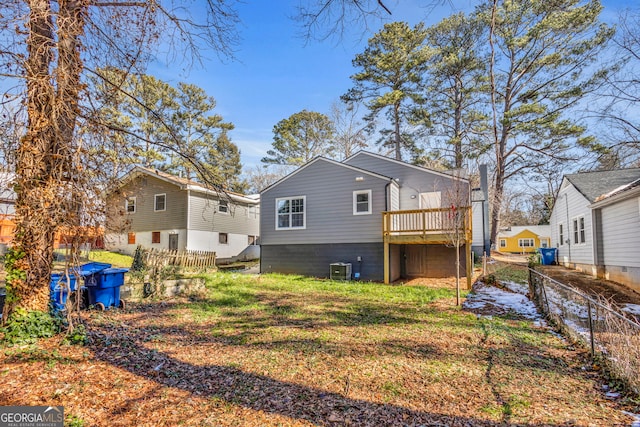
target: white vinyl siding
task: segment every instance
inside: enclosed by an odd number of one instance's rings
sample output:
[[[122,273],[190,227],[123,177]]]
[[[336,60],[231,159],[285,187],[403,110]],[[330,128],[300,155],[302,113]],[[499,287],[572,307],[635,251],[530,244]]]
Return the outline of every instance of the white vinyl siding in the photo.
[[[640,257],[638,249],[638,242],[640,242],[640,219],[638,213],[638,202],[634,199],[629,199],[601,208],[602,231],[601,235],[604,255],[604,264],[608,266],[617,266],[640,267]]]
[[[353,215],[364,215],[373,213],[371,207],[372,205],[371,200],[372,192],[369,188],[369,190],[361,190],[353,192]]]
[[[552,247],[558,247],[558,258],[561,263],[571,263],[587,265],[593,265],[594,261],[594,255],[593,240],[591,203],[570,183],[565,179],[563,185],[556,199],[550,220],[553,229],[557,230],[560,223],[564,223],[564,245],[560,245],[556,241],[558,237],[556,233],[552,234]],[[573,222],[573,218],[584,217],[584,236],[585,240],[584,244],[574,244]]]
[[[294,197],[276,199],[276,230],[305,229],[306,219],[306,196],[296,196]]]

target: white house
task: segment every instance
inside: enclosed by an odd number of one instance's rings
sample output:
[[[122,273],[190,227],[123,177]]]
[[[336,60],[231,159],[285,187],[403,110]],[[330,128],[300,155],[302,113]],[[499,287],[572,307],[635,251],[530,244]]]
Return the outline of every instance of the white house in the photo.
[[[638,187],[640,178],[640,168],[590,172],[567,175],[563,178],[550,219],[552,229],[551,244],[558,249],[558,259],[561,264],[590,274],[619,282],[640,290],[640,248],[638,244],[640,237],[640,191]]]

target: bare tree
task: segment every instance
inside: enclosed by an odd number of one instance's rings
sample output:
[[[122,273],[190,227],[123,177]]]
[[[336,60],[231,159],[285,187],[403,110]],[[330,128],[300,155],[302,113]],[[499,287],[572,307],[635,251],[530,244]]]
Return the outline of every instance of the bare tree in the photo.
[[[368,146],[366,138],[367,125],[360,121],[359,112],[359,104],[352,102],[333,102],[330,117],[333,123],[334,129],[334,156],[340,160],[346,159],[359,150],[366,148]]]
[[[462,266],[460,253],[462,248],[471,244],[470,225],[471,214],[469,184],[467,180],[462,180],[459,171],[454,175],[455,179],[452,186],[448,188],[445,194],[445,199],[449,204],[445,219],[446,227],[444,227],[448,247],[454,248],[456,253],[456,305],[460,305],[460,271]],[[469,268],[470,259],[467,258],[465,263],[468,276]],[[470,251],[467,247],[467,253]]]
[[[60,227],[78,227],[90,219],[90,196],[100,169],[88,155],[89,131],[119,130],[117,124],[103,122],[94,109],[100,107],[101,101],[91,97],[87,84],[87,72],[100,76],[97,70],[113,67],[129,71],[142,69],[157,47],[162,47],[170,59],[178,58],[174,52],[184,52],[187,61],[197,61],[201,47],[208,46],[221,55],[231,55],[235,34],[233,30],[237,17],[226,1],[194,2],[193,7],[161,1],[145,1],[34,0],[29,2],[10,0],[4,3],[0,19],[0,63],[5,75],[15,77],[24,89],[24,103],[27,113],[26,131],[16,149],[15,177],[17,230],[8,264],[7,299],[3,320],[11,320],[11,314],[19,308],[25,311],[47,311],[49,288],[48,284],[53,254],[54,235]],[[113,91],[121,91],[122,82],[110,81]]]

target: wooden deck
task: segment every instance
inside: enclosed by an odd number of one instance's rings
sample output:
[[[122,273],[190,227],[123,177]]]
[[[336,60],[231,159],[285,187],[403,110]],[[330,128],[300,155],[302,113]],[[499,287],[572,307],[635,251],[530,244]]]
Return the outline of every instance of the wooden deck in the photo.
[[[465,246],[467,288],[470,288],[472,267],[471,254],[472,231],[471,224],[472,216],[470,207],[425,209],[415,210],[393,211],[383,212],[383,221],[382,229],[384,245],[384,274],[385,284],[390,282],[390,244],[418,244],[449,245],[454,246],[457,240],[460,246]]]
[[[383,212],[383,237],[385,242],[403,244],[444,244],[452,242],[452,239],[459,238],[464,242],[471,240],[471,212],[469,206],[455,209],[449,208],[394,211]]]

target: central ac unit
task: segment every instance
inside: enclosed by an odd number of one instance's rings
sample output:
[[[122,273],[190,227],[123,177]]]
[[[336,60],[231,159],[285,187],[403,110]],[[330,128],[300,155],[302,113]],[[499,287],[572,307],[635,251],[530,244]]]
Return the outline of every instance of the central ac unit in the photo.
[[[331,263],[330,266],[330,280],[351,280],[352,271],[352,267],[351,263]]]

